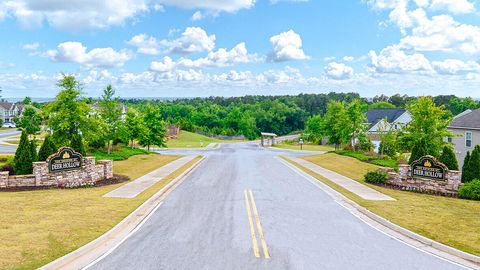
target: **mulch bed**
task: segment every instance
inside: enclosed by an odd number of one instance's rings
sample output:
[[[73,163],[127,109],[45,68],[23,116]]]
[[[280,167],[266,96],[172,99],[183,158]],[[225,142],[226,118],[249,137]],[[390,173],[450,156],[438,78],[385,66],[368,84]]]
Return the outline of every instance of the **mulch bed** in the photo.
[[[127,181],[130,180],[128,176],[114,174],[114,177],[110,179],[106,179],[97,181],[94,186],[81,187],[75,188],[59,188],[56,186],[41,186],[35,187],[37,186],[27,187],[16,187],[0,188],[0,192],[14,192],[27,191],[40,190],[61,189],[72,189],[89,188],[93,188],[122,183]]]

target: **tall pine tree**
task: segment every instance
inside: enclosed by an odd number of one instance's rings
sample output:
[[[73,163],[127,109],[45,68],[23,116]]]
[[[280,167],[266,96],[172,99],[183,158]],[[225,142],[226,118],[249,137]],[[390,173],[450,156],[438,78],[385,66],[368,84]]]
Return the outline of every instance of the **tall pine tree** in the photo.
[[[465,182],[465,180],[468,176],[469,166],[470,157],[471,159],[470,151],[467,151],[466,157],[465,157],[463,166],[462,167],[462,176],[461,178],[462,182]]]
[[[31,153],[31,145],[28,139],[27,134],[25,130],[22,130],[21,138],[17,149],[15,154],[14,161],[14,165],[15,173],[18,174],[31,174],[33,171],[33,167],[32,163],[33,161]]]
[[[57,152],[57,147],[55,146],[53,141],[50,135],[47,135],[44,140],[42,145],[40,148],[38,155],[38,160],[40,161],[44,161],[51,155]]]
[[[439,161],[446,165],[449,170],[458,170],[458,163],[455,154],[453,150],[450,146],[444,146],[442,153],[439,158]]]
[[[465,174],[463,178],[463,182],[469,182],[476,179],[480,179],[480,145],[476,145],[469,159],[467,168],[464,169],[463,174]]]
[[[71,140],[71,148],[72,148],[77,152],[83,155],[84,156],[86,155],[86,151],[84,145],[82,136],[79,134],[74,134],[72,139]]]
[[[38,161],[37,146],[36,142],[36,138],[34,137],[30,142],[30,152],[31,154],[32,162],[34,162]]]

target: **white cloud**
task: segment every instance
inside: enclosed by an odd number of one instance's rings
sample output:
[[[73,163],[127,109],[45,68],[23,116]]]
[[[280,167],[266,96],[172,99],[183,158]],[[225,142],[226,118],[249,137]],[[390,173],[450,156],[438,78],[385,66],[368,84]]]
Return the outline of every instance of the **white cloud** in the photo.
[[[475,8],[474,4],[467,0],[432,0],[432,2],[430,6],[431,9],[436,10],[446,10],[454,14],[460,14],[471,13],[475,11]]]
[[[161,61],[153,61],[150,66],[150,70],[160,72],[167,72],[175,69],[192,68],[219,67],[224,67],[233,66],[238,64],[259,61],[258,57],[254,54],[249,54],[247,49],[245,43],[239,43],[229,51],[223,48],[221,48],[216,51],[209,52],[207,56],[193,60],[188,58],[181,58],[174,62],[171,58],[167,56]]]
[[[438,16],[433,16],[432,19],[428,19],[422,20],[420,24],[412,29],[410,34],[401,39],[400,44],[403,47],[413,49],[420,51],[458,51],[471,54],[480,53],[480,27],[472,25],[462,24],[455,21],[450,15],[440,15]]]
[[[356,59],[352,56],[344,56],[343,59],[344,61],[348,62],[352,62]]]
[[[393,45],[385,48],[378,54],[373,50],[369,52],[369,55],[371,60],[370,67],[375,71],[381,73],[403,73],[416,72],[427,73],[433,70],[429,61],[423,54],[415,53],[411,54],[407,54],[397,45]]]
[[[268,59],[269,61],[278,62],[293,60],[304,60],[310,57],[306,56],[302,48],[302,41],[300,36],[292,30],[289,31],[281,33],[270,38],[270,42],[273,47],[273,52],[269,55]]]
[[[24,44],[22,45],[22,49],[32,51],[34,51],[38,49],[40,45],[38,42],[33,42],[35,43],[30,43]]]
[[[353,68],[342,63],[330,62],[325,68],[325,73],[327,77],[335,80],[343,80],[351,78],[353,74]]]
[[[271,5],[272,4],[276,4],[280,2],[307,2],[310,0],[270,0]]]
[[[457,59],[447,59],[443,61],[432,61],[432,65],[437,72],[437,73],[442,74],[454,75],[478,73],[480,70],[480,65],[474,61],[469,61],[465,62]]]
[[[240,71],[232,70],[227,73],[223,73],[219,75],[213,75],[213,80],[218,81],[248,81],[254,79],[254,77],[251,71]]]
[[[140,53],[150,55],[156,55],[160,53],[160,45],[158,41],[153,37],[151,37],[145,34],[140,34],[133,37],[128,41],[127,40],[127,44],[137,47],[137,52]]]
[[[294,81],[301,83],[304,83],[304,78],[303,76],[298,69],[292,68],[288,66],[281,70],[269,70],[264,72],[258,76],[257,75],[257,80],[267,82],[267,83],[282,84],[288,83]]]
[[[130,60],[132,56],[129,52],[124,50],[120,51],[116,51],[111,48],[96,48],[87,52],[87,48],[81,42],[65,42],[59,44],[55,50],[49,50],[44,55],[50,57],[53,62],[68,62],[80,64],[88,68],[96,67],[109,68],[122,66],[126,61]]]
[[[128,44],[137,47],[137,52],[142,54],[157,55],[162,52],[166,53],[187,54],[206,51],[212,51],[214,48],[216,39],[215,35],[208,35],[205,30],[199,27],[187,27],[179,38],[171,40],[158,40],[155,38],[144,34],[140,34],[133,37],[126,43]]]
[[[71,0],[67,1],[61,0],[5,0],[0,5],[0,10],[4,13],[16,18],[20,25],[25,28],[36,28],[41,26],[45,22],[54,27],[66,30],[76,30],[86,28],[106,28],[110,26],[120,25],[124,24],[127,20],[132,18],[151,9],[155,10],[156,5],[153,5],[151,0]]]
[[[204,0],[200,1],[196,0],[161,0],[161,2],[165,4],[179,7],[189,9],[203,9],[216,11],[235,12],[242,9],[248,9],[254,6],[256,0]]]
[[[208,35],[205,30],[199,27],[189,27],[180,35],[182,36],[178,38],[170,41],[164,40],[160,43],[167,48],[167,50],[173,53],[184,54],[206,51],[210,51],[214,49],[216,39],[215,35]]]
[[[203,19],[204,17],[203,13],[201,11],[197,11],[192,15],[191,20],[194,21],[198,21]]]

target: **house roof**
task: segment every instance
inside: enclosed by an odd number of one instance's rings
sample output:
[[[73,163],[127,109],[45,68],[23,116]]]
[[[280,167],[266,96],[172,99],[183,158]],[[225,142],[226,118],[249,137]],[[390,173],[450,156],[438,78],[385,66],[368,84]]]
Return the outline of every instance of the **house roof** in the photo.
[[[480,129],[480,109],[478,109],[464,114],[456,117],[451,123],[449,127],[453,128],[474,129]]]
[[[4,108],[5,110],[9,110],[12,109],[12,108],[15,103],[5,102],[0,102],[0,106]]]
[[[366,116],[367,120],[370,125],[370,127],[374,126],[377,122],[383,119],[386,119],[388,123],[392,123],[393,122],[406,112],[406,110],[404,109],[371,109],[367,111]]]

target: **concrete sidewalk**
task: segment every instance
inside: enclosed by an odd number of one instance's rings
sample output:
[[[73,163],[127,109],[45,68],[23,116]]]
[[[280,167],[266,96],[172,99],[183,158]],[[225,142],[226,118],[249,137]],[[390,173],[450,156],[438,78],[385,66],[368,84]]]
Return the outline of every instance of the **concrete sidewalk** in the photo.
[[[172,173],[177,170],[196,157],[195,155],[190,155],[178,159],[170,163],[139,178],[116,189],[111,191],[102,197],[128,198],[133,198],[142,192]]]
[[[342,187],[353,193],[366,200],[374,200],[378,201],[383,200],[396,200],[388,196],[354,180],[337,173],[324,168],[306,160],[300,158],[294,157],[286,157],[290,160],[297,163],[302,166],[324,177]]]

